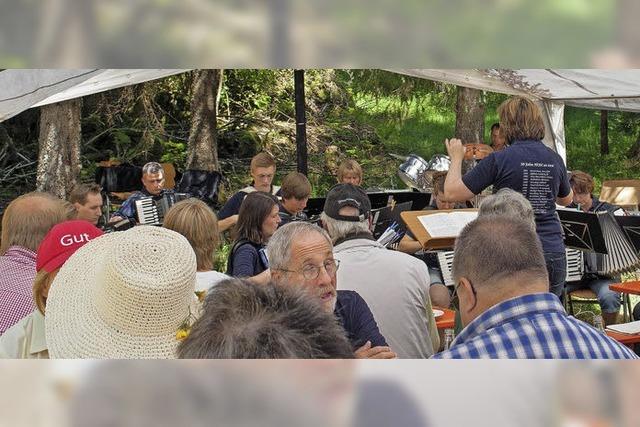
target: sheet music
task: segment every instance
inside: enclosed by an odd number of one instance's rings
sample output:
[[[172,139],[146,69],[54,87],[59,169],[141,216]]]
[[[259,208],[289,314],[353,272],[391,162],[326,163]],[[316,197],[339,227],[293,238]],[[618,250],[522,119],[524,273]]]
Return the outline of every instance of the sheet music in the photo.
[[[608,325],[607,329],[626,334],[636,334],[640,333],[640,321],[631,322],[622,324]]]
[[[452,212],[431,214],[418,217],[418,219],[423,226],[432,238],[445,237],[455,237],[461,232],[465,225],[477,218],[477,211],[462,211],[460,212]]]

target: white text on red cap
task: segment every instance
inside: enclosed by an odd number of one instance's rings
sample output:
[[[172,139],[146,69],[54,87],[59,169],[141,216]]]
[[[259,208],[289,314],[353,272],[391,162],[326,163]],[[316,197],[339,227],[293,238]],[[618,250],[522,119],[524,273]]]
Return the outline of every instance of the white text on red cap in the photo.
[[[88,234],[87,233],[83,233],[78,235],[67,234],[63,235],[60,240],[60,244],[63,246],[70,246],[74,244],[74,243],[78,243],[89,242],[90,238]]]

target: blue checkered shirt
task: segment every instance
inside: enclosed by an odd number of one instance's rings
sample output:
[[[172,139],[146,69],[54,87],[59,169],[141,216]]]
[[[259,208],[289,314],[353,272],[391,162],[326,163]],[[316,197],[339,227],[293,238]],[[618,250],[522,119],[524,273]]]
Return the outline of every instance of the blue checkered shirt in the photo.
[[[550,293],[538,293],[518,297],[504,301],[492,307],[471,322],[454,340],[449,350],[435,354],[432,358],[475,359],[483,358],[512,359],[634,359],[639,358],[631,350],[587,324],[568,315],[557,297]]]

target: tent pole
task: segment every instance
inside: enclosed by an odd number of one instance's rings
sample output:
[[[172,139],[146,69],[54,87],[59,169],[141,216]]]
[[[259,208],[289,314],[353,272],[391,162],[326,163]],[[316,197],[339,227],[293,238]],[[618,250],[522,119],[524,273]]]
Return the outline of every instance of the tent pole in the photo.
[[[305,104],[304,71],[304,70],[294,70],[295,103],[296,121],[296,137],[297,159],[297,171],[306,175],[308,174],[307,154],[306,127]]]

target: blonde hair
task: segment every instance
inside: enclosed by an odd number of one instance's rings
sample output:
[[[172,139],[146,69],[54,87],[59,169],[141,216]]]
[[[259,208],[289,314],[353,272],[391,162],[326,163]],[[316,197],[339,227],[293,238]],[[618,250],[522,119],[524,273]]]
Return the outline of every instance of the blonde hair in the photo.
[[[52,271],[53,272],[48,272],[43,269],[37,272],[33,284],[33,296],[36,306],[41,313],[45,315],[46,301],[46,297],[44,294],[45,290],[49,289],[59,270],[59,268]]]
[[[183,235],[188,240],[196,255],[197,265],[197,271],[206,271],[213,270],[215,252],[219,242],[219,236],[218,221],[216,215],[205,203],[198,199],[190,198],[177,203],[170,208],[164,219],[163,227],[177,232]]]
[[[31,192],[18,197],[9,204],[4,213],[2,220],[2,229],[0,255],[4,254],[10,246],[19,246],[36,252],[39,245],[50,229],[55,225],[66,220],[69,213],[62,201],[49,193],[37,192]]]
[[[535,103],[528,99],[523,97],[512,97],[503,102],[498,108],[498,112],[500,119],[500,128],[508,143],[521,140],[543,140],[545,133],[545,126],[539,109]]]
[[[359,177],[362,182],[363,171],[359,163],[355,160],[351,159],[346,159],[338,166],[337,173],[338,181],[341,183],[345,175],[349,173],[354,174]]]
[[[274,158],[268,153],[264,152],[260,152],[253,157],[250,164],[250,168],[252,171],[258,168],[262,168],[275,167],[276,165]]]

